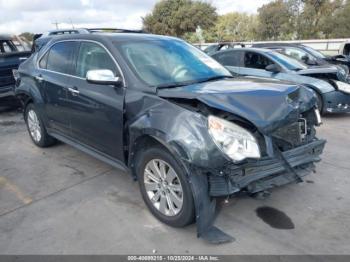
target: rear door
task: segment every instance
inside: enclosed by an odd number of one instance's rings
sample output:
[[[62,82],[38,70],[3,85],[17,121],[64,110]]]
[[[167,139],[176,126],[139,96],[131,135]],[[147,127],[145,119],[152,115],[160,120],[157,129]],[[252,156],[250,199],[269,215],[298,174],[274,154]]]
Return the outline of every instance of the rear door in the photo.
[[[67,90],[69,86],[72,72],[73,70],[73,64],[72,62],[73,54],[78,45],[78,42],[72,41],[57,42],[39,59],[39,74],[35,77],[35,81],[42,87],[44,100],[44,105],[49,127],[50,128],[64,135],[70,135],[70,122],[67,113]]]
[[[116,87],[109,85],[100,85],[87,82],[86,75],[89,70],[106,69],[113,71],[116,76],[122,77],[116,61],[106,47],[96,42],[82,41],[76,55],[75,76],[71,78],[70,85],[70,90],[67,95],[67,114],[70,118],[72,133],[72,137],[76,140],[114,159],[123,161],[123,114],[125,87]]]

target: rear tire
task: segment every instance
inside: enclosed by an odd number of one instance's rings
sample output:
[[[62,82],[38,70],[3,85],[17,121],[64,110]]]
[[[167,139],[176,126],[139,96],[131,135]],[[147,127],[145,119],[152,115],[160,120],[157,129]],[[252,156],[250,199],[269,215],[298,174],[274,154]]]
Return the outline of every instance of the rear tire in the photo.
[[[148,149],[141,149],[136,158],[136,169],[135,169],[138,179],[142,196],[145,203],[151,212],[157,219],[166,224],[175,227],[183,227],[194,222],[195,211],[192,191],[187,176],[183,170],[183,169],[169,152],[164,148],[160,146],[156,146]]]
[[[27,126],[28,132],[34,144],[38,146],[39,147],[47,147],[53,145],[56,141],[54,138],[49,135],[48,134],[45,127],[43,122],[38,112],[38,111],[33,103],[31,103],[26,106],[24,115],[25,117],[25,121]]]

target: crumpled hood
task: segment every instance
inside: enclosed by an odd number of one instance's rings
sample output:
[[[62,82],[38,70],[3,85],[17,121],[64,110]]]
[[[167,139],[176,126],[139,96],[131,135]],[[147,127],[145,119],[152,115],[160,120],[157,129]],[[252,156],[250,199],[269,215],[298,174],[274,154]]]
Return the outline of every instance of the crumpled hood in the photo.
[[[334,66],[328,65],[325,65],[321,66],[312,66],[306,69],[301,70],[297,71],[296,72],[296,73],[301,75],[308,74],[318,74],[323,73],[327,74],[328,73],[336,73],[338,72],[338,68]]]
[[[347,72],[343,69],[338,66],[334,65],[333,66],[329,65],[325,65],[321,66],[314,66],[310,67],[307,69],[296,71],[297,74],[302,75],[313,77],[315,74],[315,77],[319,77],[324,76],[324,78],[328,79],[328,78],[336,80],[345,81],[347,80]],[[330,76],[334,74],[334,77]]]
[[[280,127],[288,123],[296,121],[299,117],[300,113],[308,110],[316,105],[316,98],[313,92],[307,88],[279,81],[268,80],[259,78],[244,77],[196,84],[182,87],[159,89],[157,93],[160,97],[169,98],[173,98],[196,99],[208,105],[208,106],[232,113],[249,121],[255,125],[261,133],[267,134]]]

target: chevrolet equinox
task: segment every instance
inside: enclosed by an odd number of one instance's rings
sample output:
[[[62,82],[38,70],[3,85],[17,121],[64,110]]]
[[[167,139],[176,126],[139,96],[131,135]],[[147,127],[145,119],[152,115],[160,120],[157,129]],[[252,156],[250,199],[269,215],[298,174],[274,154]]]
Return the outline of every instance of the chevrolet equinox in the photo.
[[[171,226],[182,227],[196,221],[198,235],[213,243],[232,241],[231,237],[213,225],[217,197],[229,197],[241,191],[251,194],[261,192],[292,182],[301,182],[304,176],[314,170],[314,163],[319,161],[325,144],[324,140],[316,138],[315,127],[321,123],[314,92],[307,88],[286,82],[250,77],[233,77],[224,67],[201,51],[179,39],[170,37],[135,33],[95,33],[57,36],[52,39],[20,66],[15,93],[23,101],[25,121],[32,141],[39,147],[47,147],[60,140],[129,173],[139,184],[144,202],[155,217]]]

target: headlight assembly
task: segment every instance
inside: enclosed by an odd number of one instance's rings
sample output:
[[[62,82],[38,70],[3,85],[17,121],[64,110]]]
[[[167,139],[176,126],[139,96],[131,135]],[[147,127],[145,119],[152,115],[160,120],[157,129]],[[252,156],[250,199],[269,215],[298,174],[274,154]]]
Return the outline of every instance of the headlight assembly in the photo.
[[[213,116],[208,116],[208,126],[209,132],[213,139],[213,140],[220,150],[229,157],[236,162],[241,161],[247,158],[260,158],[260,152],[258,144],[254,136],[250,132],[243,128],[235,124],[220,118]]]
[[[350,93],[350,85],[344,82],[336,81],[335,81],[337,86],[339,90],[347,93]]]

